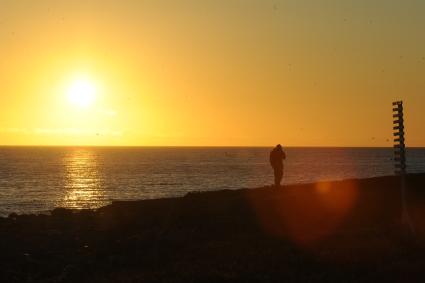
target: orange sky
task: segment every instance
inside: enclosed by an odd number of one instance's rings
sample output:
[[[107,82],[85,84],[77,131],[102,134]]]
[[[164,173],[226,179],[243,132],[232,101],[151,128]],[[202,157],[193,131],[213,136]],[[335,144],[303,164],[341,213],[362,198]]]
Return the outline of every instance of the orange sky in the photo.
[[[425,96],[425,32],[425,1],[310,1],[304,0],[282,1],[189,1],[104,1],[27,1],[1,0],[0,5],[0,145],[170,145],[268,146],[280,143],[289,146],[392,146],[391,101],[398,99],[405,100],[406,118],[406,137],[408,146],[425,146],[424,116]],[[75,95],[87,103],[77,102],[70,97],[81,81],[93,91],[93,99],[87,102],[87,88]]]

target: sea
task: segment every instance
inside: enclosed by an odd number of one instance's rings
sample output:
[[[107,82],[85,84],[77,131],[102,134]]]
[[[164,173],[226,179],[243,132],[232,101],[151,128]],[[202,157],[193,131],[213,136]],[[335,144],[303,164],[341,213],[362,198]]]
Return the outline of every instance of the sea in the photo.
[[[14,212],[19,214],[45,213],[57,207],[80,209],[88,208],[93,209],[106,205],[116,200],[133,200],[163,198],[182,196],[190,192],[210,191],[228,189],[253,188],[267,186],[273,184],[273,172],[269,163],[269,153],[272,148],[260,147],[0,147],[0,216],[6,216]],[[287,156],[284,169],[284,184],[298,184],[329,180],[336,180],[394,175],[393,148],[303,148],[291,147],[285,149]],[[414,173],[425,172],[425,148],[408,148],[407,153],[408,172]]]

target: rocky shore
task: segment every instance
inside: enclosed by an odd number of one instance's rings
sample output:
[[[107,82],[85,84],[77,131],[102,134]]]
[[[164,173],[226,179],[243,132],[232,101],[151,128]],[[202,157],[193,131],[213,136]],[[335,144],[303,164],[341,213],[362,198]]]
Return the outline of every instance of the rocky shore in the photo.
[[[12,214],[6,218],[0,218],[0,282],[247,282],[324,281],[365,282],[379,281],[412,282],[425,281],[425,174],[407,175],[407,207],[413,230],[407,224],[408,217],[402,217],[400,190],[400,179],[394,176],[357,180],[350,180],[289,186],[279,189],[268,187],[263,188],[191,193],[181,198],[117,202],[94,211],[90,210],[75,211],[59,208],[52,211],[50,215],[20,215]]]

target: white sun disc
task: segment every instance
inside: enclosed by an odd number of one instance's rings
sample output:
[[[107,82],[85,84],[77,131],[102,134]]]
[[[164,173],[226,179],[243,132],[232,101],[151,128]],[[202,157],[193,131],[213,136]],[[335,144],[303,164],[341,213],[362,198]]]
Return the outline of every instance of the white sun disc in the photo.
[[[89,81],[85,80],[77,80],[73,82],[69,88],[68,93],[68,98],[70,102],[74,105],[84,108],[86,108],[93,104],[94,100],[95,100],[96,90],[94,84]]]

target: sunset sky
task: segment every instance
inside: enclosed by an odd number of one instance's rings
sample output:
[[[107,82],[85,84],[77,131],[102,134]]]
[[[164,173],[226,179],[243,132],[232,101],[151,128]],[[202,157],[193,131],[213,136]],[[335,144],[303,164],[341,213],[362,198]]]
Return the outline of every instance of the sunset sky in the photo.
[[[246,1],[192,0],[182,1],[102,0],[68,1],[0,0],[0,145],[18,145],[227,146],[269,146],[279,143],[288,146],[392,146],[392,122],[391,102],[402,98],[405,103],[407,146],[425,146],[425,0],[330,0]]]

